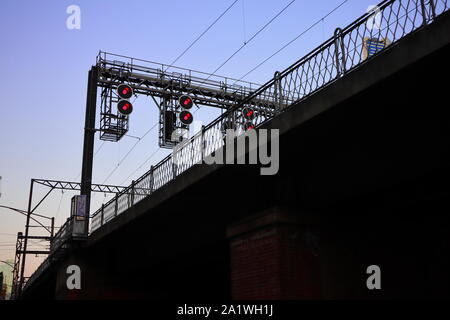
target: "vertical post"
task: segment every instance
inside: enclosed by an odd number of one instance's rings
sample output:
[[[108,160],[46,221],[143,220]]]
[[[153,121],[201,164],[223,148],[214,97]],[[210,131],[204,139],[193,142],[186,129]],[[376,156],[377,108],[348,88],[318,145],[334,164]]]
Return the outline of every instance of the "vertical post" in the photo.
[[[100,226],[102,226],[104,221],[104,203],[102,203],[101,212],[101,222]]]
[[[33,191],[34,179],[31,179],[29,197],[27,216],[26,221],[25,230],[25,234],[22,252],[22,259],[19,284],[19,291],[18,289],[19,296],[22,292],[22,290],[24,282],[24,277],[26,258],[27,245],[29,232],[29,228],[31,215],[31,211],[32,201]]]
[[[55,219],[53,216],[51,219],[51,238],[55,237],[54,236],[54,225]]]
[[[342,36],[342,29],[340,28],[336,28],[334,33],[335,43],[335,57],[336,61],[337,75],[338,77],[344,74],[345,72],[346,67],[345,50],[344,42]],[[342,55],[342,61],[340,61],[339,57],[339,53],[343,54]]]
[[[177,178],[176,177],[176,162],[175,164],[173,157],[172,159],[172,163],[173,179]]]
[[[190,139],[190,147],[192,152],[191,157],[191,159],[192,161],[190,165],[192,165],[192,167],[195,163],[195,148],[194,150],[195,142],[195,135],[191,138]]]
[[[338,78],[340,75],[340,71],[339,54],[339,48],[338,44],[339,28],[337,28],[336,30],[335,28],[334,37],[335,55],[337,75]]]
[[[429,0],[429,3],[431,7],[432,16],[433,20],[436,18],[435,6],[434,1],[435,0]]]
[[[341,47],[342,61],[341,70],[342,74],[345,74],[346,70],[346,52],[344,42],[344,37],[340,28],[339,31],[339,40]]]
[[[201,148],[201,159],[200,163],[202,163],[204,158],[206,154],[206,143],[204,133],[205,135],[205,127],[206,126],[202,125],[201,130],[201,144],[200,142]],[[235,122],[233,120],[233,126]]]
[[[86,236],[88,235],[90,210],[90,202],[92,178],[93,158],[94,147],[95,129],[96,106],[97,92],[97,88],[98,68],[94,66],[89,72],[87,89],[86,112],[85,116],[84,137],[81,182],[81,195],[86,195],[86,207],[85,232]]]
[[[118,212],[118,193],[116,193],[115,200],[115,217],[117,216]]]
[[[22,236],[23,236],[22,232],[18,232],[17,235],[16,245],[15,258],[14,264],[12,289],[11,296],[15,299],[16,299],[18,295],[19,281],[20,281],[19,276],[21,259],[22,241]]]
[[[424,27],[427,23],[427,16],[426,9],[425,0],[420,0],[421,6],[422,15],[423,19],[423,25]]]
[[[135,205],[134,204],[134,200],[135,186],[135,180],[132,180],[131,189],[131,206]]]
[[[153,193],[154,179],[154,169],[153,164],[150,169],[150,182],[149,184],[150,194]]]
[[[277,112],[280,112],[282,107],[282,101],[283,97],[282,96],[281,85],[280,72],[278,71],[277,70],[274,74],[275,95],[275,100],[277,104]]]

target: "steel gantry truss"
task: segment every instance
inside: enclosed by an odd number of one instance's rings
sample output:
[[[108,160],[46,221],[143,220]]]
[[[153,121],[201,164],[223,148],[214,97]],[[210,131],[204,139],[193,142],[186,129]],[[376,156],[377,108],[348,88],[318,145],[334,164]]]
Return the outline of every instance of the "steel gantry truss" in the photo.
[[[178,107],[178,98],[184,94],[190,95],[197,106],[200,105],[228,110],[248,97],[261,86],[258,84],[191,70],[105,52],[99,52],[95,63],[98,71],[97,87],[101,88],[100,139],[110,141],[118,141],[128,130],[128,116],[121,115],[112,107],[120,100],[115,92],[119,84],[124,82],[132,87],[135,94],[140,94],[152,97],[160,112],[159,125],[159,146],[165,148],[171,148],[178,142],[173,142],[167,135],[167,130],[165,130],[167,111],[176,112]],[[273,115],[275,110],[284,104],[281,91],[279,93],[256,98],[246,104],[256,106],[259,113],[269,116]],[[229,121],[235,123],[240,121],[240,114],[236,113]],[[175,128],[184,128],[179,123]]]
[[[54,180],[34,179],[34,182],[48,187],[52,189],[72,190],[79,191],[81,190],[81,184],[82,183],[78,182],[58,181]],[[126,187],[121,186],[109,185],[95,184],[91,184],[91,191],[94,192],[111,193],[115,193],[122,192]]]
[[[64,190],[81,191],[82,184],[79,182],[75,182],[41,179],[31,179],[28,208],[28,211],[16,210],[26,214],[27,218],[25,226],[25,234],[19,232],[17,237],[15,259],[13,274],[13,297],[19,297],[25,283],[25,279],[24,275],[26,262],[26,254],[49,254],[51,251],[37,250],[28,250],[28,239],[36,239],[49,241],[52,243],[55,241],[64,241],[64,239],[58,239],[61,232],[54,233],[54,218],[36,214],[35,211],[54,190]],[[112,185],[94,184],[90,183],[90,191],[94,192],[109,193],[116,194],[126,192],[127,187]],[[33,207],[33,192],[35,183],[49,188],[48,192],[39,200],[37,204]],[[50,234],[46,236],[38,235],[30,235],[31,220],[36,222]],[[43,218],[51,220],[51,225],[47,226],[38,221],[37,218]],[[141,188],[137,188],[132,191],[136,194],[146,194],[147,190]],[[90,218],[87,215],[87,220]],[[89,226],[86,223],[86,228]],[[65,228],[63,226],[60,230]]]

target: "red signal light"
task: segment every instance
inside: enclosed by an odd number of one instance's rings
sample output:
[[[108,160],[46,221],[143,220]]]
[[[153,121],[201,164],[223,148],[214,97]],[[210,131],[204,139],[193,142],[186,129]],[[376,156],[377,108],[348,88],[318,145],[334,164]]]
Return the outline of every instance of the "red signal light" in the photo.
[[[180,106],[185,109],[189,109],[192,108],[193,104],[193,101],[191,97],[187,95],[182,95],[181,97],[180,95],[179,102]]]
[[[186,125],[190,125],[193,121],[193,115],[188,111],[185,110],[180,113],[180,119],[181,123],[185,124]]]
[[[242,116],[243,114],[244,119],[249,120],[253,120],[255,117],[255,113],[254,109],[248,107],[244,107],[242,111]]]
[[[118,109],[119,112],[124,115],[128,115],[132,113],[133,109],[133,107],[131,103],[127,100],[120,100],[117,105]]]
[[[244,125],[245,132],[246,131],[252,130],[256,127],[255,126],[252,122],[246,122]]]
[[[120,98],[124,99],[128,99],[132,97],[133,93],[133,90],[129,85],[125,84],[120,84],[117,89],[117,94],[118,94]]]

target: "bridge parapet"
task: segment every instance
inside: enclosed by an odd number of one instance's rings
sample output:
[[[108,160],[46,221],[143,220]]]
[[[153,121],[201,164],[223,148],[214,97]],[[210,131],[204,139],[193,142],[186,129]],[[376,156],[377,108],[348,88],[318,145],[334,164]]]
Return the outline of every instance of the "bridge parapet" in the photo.
[[[58,250],[62,246],[70,239],[85,239],[85,234],[84,230],[85,226],[85,221],[76,216],[70,216],[64,224],[55,235],[51,242],[50,247],[50,252],[51,254]]]

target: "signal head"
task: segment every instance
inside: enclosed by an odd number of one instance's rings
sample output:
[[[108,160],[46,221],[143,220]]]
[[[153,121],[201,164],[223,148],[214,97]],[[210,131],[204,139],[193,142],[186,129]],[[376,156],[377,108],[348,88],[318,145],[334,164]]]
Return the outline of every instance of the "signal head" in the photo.
[[[249,121],[245,123],[244,126],[244,130],[247,131],[252,130],[256,127],[255,126],[251,121]]]
[[[117,89],[117,94],[118,94],[120,98],[125,99],[129,99],[133,95],[133,91],[132,87],[126,84],[120,84]]]
[[[131,103],[127,100],[120,100],[118,103],[117,107],[119,112],[124,115],[128,115],[132,113],[133,109],[133,107]]]
[[[179,117],[181,122],[182,123],[186,125],[190,125],[193,121],[193,115],[188,111],[185,110],[181,112]]]
[[[191,97],[187,95],[183,95],[179,97],[179,103],[181,107],[188,110],[189,109],[191,109],[193,105],[193,101]]]
[[[254,109],[249,107],[246,107],[242,109],[242,112],[244,119],[249,120],[253,120],[255,117],[255,111]]]

